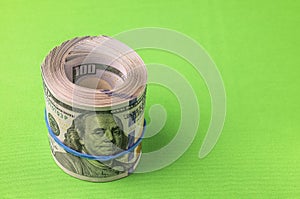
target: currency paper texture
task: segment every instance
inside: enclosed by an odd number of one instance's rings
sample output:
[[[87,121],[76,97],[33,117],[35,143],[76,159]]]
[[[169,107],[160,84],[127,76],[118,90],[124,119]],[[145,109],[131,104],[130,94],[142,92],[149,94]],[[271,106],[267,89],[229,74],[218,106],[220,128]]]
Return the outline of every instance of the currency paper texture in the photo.
[[[106,36],[80,37],[65,42],[51,51],[45,59],[41,67],[46,105],[45,117],[49,130],[49,138],[52,155],[57,165],[70,175],[85,180],[99,182],[110,181],[124,177],[133,172],[137,165],[141,155],[141,139],[144,127],[144,112],[146,92],[147,72],[143,62],[136,52],[121,42]]]

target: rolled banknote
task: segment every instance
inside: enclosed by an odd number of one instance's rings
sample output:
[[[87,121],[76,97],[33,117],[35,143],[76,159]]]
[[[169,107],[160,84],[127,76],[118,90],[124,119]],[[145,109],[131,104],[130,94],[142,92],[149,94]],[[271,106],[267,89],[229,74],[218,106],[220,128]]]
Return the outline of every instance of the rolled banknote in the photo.
[[[65,42],[53,49],[46,57],[41,68],[46,106],[45,113],[45,119],[49,134],[49,139],[52,156],[59,167],[64,171],[72,176],[85,180],[97,182],[103,182],[115,180],[127,176],[133,172],[137,165],[141,155],[141,142],[145,126],[144,117],[144,112],[146,92],[147,73],[144,63],[135,51],[119,41],[106,36],[93,36],[75,38]]]

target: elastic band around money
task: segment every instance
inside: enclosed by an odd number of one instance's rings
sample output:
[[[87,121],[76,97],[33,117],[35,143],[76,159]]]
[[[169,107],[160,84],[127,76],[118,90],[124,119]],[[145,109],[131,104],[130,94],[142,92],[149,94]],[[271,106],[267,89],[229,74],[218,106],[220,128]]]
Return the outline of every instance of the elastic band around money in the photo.
[[[58,144],[66,151],[78,157],[85,158],[93,160],[106,161],[118,158],[119,157],[131,152],[132,151],[141,143],[146,127],[146,121],[144,118],[144,122],[142,134],[140,138],[128,149],[121,152],[115,155],[109,156],[95,156],[87,154],[81,153],[67,146],[57,138],[50,127],[46,111],[45,109],[45,120],[47,128],[50,135],[55,141]]]

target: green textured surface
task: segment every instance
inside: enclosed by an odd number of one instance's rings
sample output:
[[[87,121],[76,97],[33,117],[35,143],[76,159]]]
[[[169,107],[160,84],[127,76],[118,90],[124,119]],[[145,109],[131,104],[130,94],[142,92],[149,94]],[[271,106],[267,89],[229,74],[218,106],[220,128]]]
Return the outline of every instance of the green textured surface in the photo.
[[[236,0],[220,1],[131,1],[67,1],[59,2],[33,1],[0,1],[0,37],[0,64],[1,68],[0,89],[1,102],[0,125],[0,198],[198,198],[203,197],[226,198],[300,198],[300,96],[299,92],[300,78],[299,38],[300,32],[300,1],[240,1]],[[208,91],[201,77],[197,76],[187,63],[175,56],[164,52],[152,50],[143,50],[138,52],[145,61],[168,64],[188,78],[196,92],[201,108],[201,119],[197,137],[184,155],[172,165],[158,171],[142,174],[135,174],[118,181],[107,183],[92,183],[79,180],[69,176],[56,166],[50,154],[46,128],[43,118],[44,103],[40,67],[42,60],[53,47],[68,39],[78,36],[103,34],[113,35],[129,29],[156,26],[174,29],[194,38],[207,50],[217,65],[223,78],[227,94],[227,117],[222,135],[212,153],[203,160],[198,159],[198,152],[209,124],[210,114],[210,100]],[[165,145],[172,137],[176,129],[180,111],[176,100],[173,95],[161,87],[153,85],[149,87],[147,109],[154,103],[164,104],[169,115],[166,126],[160,134],[144,142],[144,151],[151,151]]]

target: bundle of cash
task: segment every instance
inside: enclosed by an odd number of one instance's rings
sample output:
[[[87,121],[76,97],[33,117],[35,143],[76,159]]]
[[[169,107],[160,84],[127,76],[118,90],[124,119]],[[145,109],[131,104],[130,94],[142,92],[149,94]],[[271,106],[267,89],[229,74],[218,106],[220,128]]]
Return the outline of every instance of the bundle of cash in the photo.
[[[49,133],[49,139],[52,156],[59,167],[64,171],[72,176],[85,180],[97,182],[112,181],[127,176],[135,170],[141,155],[141,142],[145,126],[144,115],[147,75],[145,64],[135,51],[119,41],[106,36],[78,37],[67,41],[56,47],[47,55],[41,66],[45,100],[46,104],[45,118]]]

